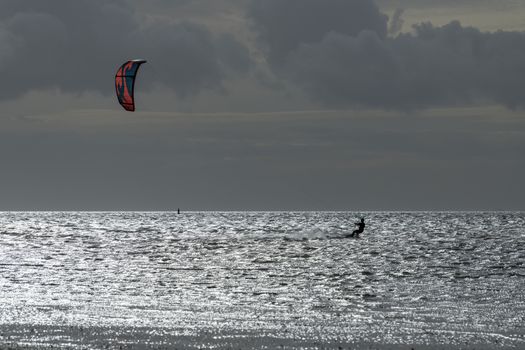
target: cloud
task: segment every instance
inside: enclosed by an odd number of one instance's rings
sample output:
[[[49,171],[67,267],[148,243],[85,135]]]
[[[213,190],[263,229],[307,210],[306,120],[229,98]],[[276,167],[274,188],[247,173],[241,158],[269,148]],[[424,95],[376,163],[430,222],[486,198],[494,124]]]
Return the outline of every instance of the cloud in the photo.
[[[520,2],[513,0],[442,0],[438,1],[432,0],[394,0],[396,1],[388,0],[374,0],[380,7],[392,5],[399,6],[406,8],[429,8],[444,7],[451,8],[474,6],[478,7],[497,8],[512,7]]]
[[[145,90],[159,84],[170,87],[178,97],[201,95],[204,89],[213,93],[227,89],[238,91],[240,86],[252,78],[249,84],[255,85],[251,71],[255,64],[249,51],[258,54],[256,72],[270,72],[272,86],[283,86],[282,91],[298,95],[301,102],[309,98],[300,108],[316,104],[333,108],[366,107],[404,110],[485,102],[501,104],[511,108],[522,108],[525,102],[525,34],[511,31],[485,32],[453,21],[441,27],[426,23],[415,26],[412,33],[392,36],[402,26],[401,11],[396,12],[391,20],[370,0],[246,0],[248,17],[259,49],[251,48],[252,33],[247,33],[244,19],[240,17],[242,0],[193,1],[185,0],[156,0],[148,4],[152,12],[144,12],[145,4],[136,0],[79,0],[74,2],[65,0],[2,0],[0,4],[0,73],[4,82],[0,86],[0,100],[12,99],[36,90],[62,91],[66,93],[101,93],[110,96],[113,92],[113,77],[118,66],[129,58],[145,58],[150,62],[141,69],[141,88]],[[253,94],[268,99],[258,104],[272,105],[281,93],[272,88],[273,95],[263,94],[270,88],[261,84]],[[221,23],[232,19],[226,15],[234,8],[237,25],[226,28]],[[240,99],[235,94],[226,107],[231,109]]]
[[[455,20],[444,26],[435,26],[430,23],[425,23],[415,26],[413,33],[386,37],[386,17],[368,1],[289,1],[254,1],[250,12],[260,39],[268,49],[268,60],[273,71],[281,79],[292,82],[306,91],[311,98],[329,107],[374,107],[409,110],[428,107],[469,104],[482,101],[501,104],[511,108],[525,107],[525,34],[520,32],[484,32],[472,27],[465,27]],[[352,27],[343,25],[344,20],[353,23]],[[273,15],[277,18],[274,22],[269,21]]]
[[[327,34],[333,31],[350,36],[354,36],[365,30],[372,30],[380,37],[386,37],[388,17],[381,13],[372,0],[326,0],[322,1],[314,0],[267,0],[261,1],[253,0],[249,7],[249,15],[252,19],[261,41],[267,46],[270,59],[280,63],[291,52],[301,45],[319,42]]]
[[[402,16],[405,10],[401,8],[397,8],[392,17],[389,24],[388,33],[392,35],[396,34],[402,30],[404,22]]]
[[[404,113],[351,111],[253,114],[138,113],[131,115],[115,111],[102,114],[95,111],[52,113],[49,118],[15,119],[8,126],[3,120],[0,132],[0,155],[4,169],[0,174],[0,208],[7,210],[159,210],[178,208],[201,210],[365,210],[457,210],[523,209],[525,205],[522,182],[525,175],[525,121],[519,113],[497,108],[472,108],[428,111],[410,115]]]
[[[161,82],[181,95],[193,94],[205,89],[219,88],[232,73],[246,72],[251,64],[248,50],[232,36],[214,34],[205,25],[184,21],[175,22],[168,19],[158,19],[154,21],[143,21],[131,1],[119,0],[102,1],[96,0],[79,0],[74,2],[66,0],[29,0],[25,1],[5,0],[0,3],[0,70],[3,82],[0,88],[0,99],[12,98],[36,89],[58,88],[67,92],[97,91],[107,93],[114,91],[112,79],[119,65],[129,58],[147,58],[155,72],[155,78],[149,83]]]

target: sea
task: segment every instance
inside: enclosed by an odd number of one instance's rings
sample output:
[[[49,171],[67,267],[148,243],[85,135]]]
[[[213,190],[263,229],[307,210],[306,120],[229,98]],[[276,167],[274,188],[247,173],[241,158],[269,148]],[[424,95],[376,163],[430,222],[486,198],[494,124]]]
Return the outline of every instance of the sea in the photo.
[[[172,212],[2,212],[0,216],[0,348],[131,349],[525,349],[525,212],[183,212],[179,214]],[[362,216],[367,227],[359,238],[345,238]]]

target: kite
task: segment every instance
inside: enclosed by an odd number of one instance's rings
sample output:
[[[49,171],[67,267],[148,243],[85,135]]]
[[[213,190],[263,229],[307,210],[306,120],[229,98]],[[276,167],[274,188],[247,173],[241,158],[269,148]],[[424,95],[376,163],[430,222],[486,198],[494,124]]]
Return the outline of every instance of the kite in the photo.
[[[142,64],[148,61],[141,59],[136,59],[128,61],[121,66],[118,70],[115,77],[115,85],[117,97],[119,102],[125,110],[133,112],[135,111],[134,90],[135,81],[138,69]]]

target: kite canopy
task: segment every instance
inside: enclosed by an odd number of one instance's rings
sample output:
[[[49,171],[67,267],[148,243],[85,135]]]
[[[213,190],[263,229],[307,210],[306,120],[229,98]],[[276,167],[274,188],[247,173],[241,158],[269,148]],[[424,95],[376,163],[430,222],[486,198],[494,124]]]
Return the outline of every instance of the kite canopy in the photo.
[[[135,81],[138,69],[142,64],[148,61],[141,59],[136,59],[128,61],[121,66],[118,70],[115,77],[115,85],[117,97],[120,104],[128,111],[135,111],[134,90]]]

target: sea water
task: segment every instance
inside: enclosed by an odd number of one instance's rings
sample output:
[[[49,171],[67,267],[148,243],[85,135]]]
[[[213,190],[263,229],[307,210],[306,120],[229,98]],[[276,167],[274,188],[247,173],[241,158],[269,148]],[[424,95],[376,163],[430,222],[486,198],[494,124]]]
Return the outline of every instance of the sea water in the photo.
[[[178,215],[171,212],[0,212],[0,345],[57,346],[73,348],[174,348],[277,348],[400,347],[525,348],[525,213],[389,212],[189,212]],[[344,238],[362,216],[368,225],[359,239]]]

